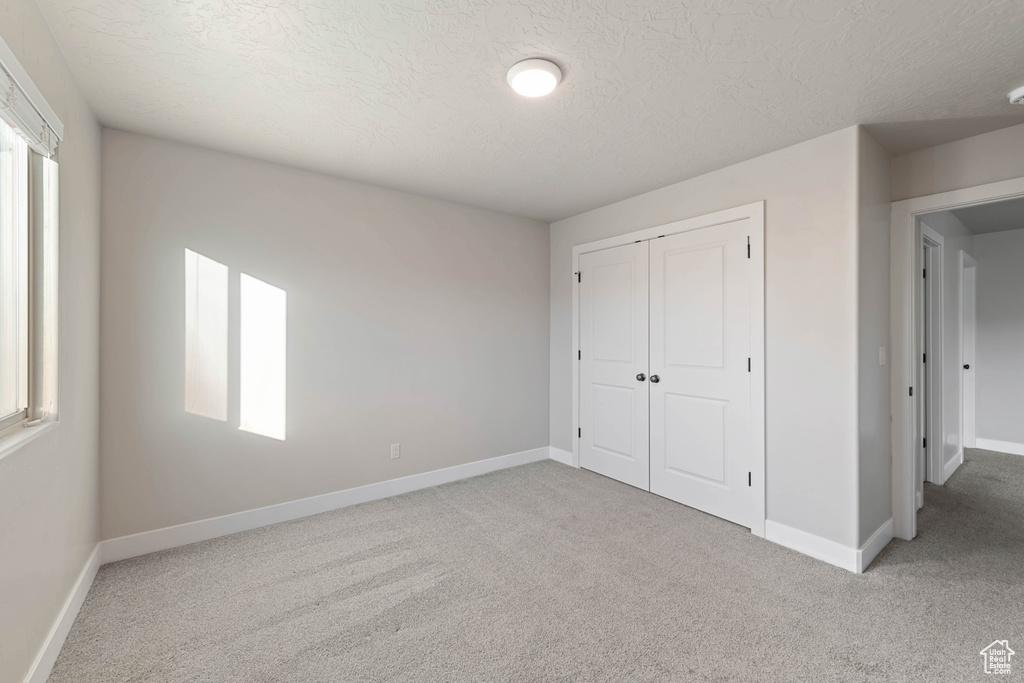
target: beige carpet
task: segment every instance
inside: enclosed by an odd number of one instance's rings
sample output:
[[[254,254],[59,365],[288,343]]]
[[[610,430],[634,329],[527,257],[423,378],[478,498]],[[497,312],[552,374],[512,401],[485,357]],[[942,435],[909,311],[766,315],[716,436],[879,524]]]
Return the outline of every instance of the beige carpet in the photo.
[[[1024,458],[974,450],[946,487],[928,487],[917,541],[892,543],[864,575],[857,576],[755,537],[744,529],[588,472],[544,462],[102,567],[53,671],[52,683],[132,681],[820,681],[986,681],[979,651],[995,639],[1006,639],[1020,654],[1010,681],[1024,676]]]

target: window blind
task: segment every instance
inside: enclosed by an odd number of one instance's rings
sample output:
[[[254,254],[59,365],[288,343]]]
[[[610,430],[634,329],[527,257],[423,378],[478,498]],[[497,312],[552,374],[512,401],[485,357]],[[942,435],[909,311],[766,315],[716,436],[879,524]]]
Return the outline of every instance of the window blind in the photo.
[[[52,157],[63,134],[63,125],[41,95],[4,41],[0,38],[0,117],[16,130],[28,143],[33,150],[47,158]]]

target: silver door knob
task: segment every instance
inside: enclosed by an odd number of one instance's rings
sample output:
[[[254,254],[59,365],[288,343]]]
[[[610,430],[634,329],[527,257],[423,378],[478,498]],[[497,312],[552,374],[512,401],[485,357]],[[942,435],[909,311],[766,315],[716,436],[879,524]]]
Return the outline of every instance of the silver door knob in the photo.
[[[641,381],[641,382],[646,380],[646,376],[644,373],[640,373],[636,375],[636,377],[637,381]]]
[[[966,364],[962,367],[966,370],[968,370],[970,369],[970,365],[968,364]]]
[[[655,383],[659,383],[660,379],[658,375],[651,375],[650,380],[650,382]]]

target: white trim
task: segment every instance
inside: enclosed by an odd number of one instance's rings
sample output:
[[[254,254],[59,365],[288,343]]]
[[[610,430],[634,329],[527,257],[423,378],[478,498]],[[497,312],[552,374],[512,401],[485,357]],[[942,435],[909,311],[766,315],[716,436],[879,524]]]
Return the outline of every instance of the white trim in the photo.
[[[894,521],[891,517],[879,527],[857,552],[856,565],[856,573],[862,573],[878,555],[894,538]]]
[[[857,574],[862,573],[894,537],[894,521],[889,517],[860,548],[849,547],[837,542],[767,519],[765,526],[765,539],[793,550]]]
[[[1024,196],[1024,177],[974,187],[905,200],[892,203],[890,255],[890,330],[892,351],[890,375],[890,387],[892,418],[891,442],[892,450],[892,506],[896,536],[909,541],[916,535],[915,475],[915,447],[920,441],[914,408],[915,404],[907,389],[914,385],[916,339],[914,305],[915,269],[915,218],[921,214]]]
[[[920,262],[918,270],[923,269],[929,272],[929,276],[918,281],[917,303],[921,304],[919,312],[924,313],[925,291],[930,309],[924,319],[928,321],[927,337],[919,341],[918,358],[927,353],[929,361],[919,366],[918,380],[914,386],[925,385],[927,392],[927,414],[925,418],[929,428],[928,433],[924,435],[932,445],[925,451],[925,481],[943,485],[943,442],[945,411],[945,386],[943,369],[945,362],[945,301],[944,297],[945,269],[944,237],[921,220],[918,256],[923,258],[922,247],[928,247],[930,263]],[[919,391],[915,398],[918,404],[919,415],[925,412],[922,402],[926,392]],[[915,486],[921,485],[922,477],[916,477]],[[918,329],[924,329],[923,320],[918,320]],[[926,381],[921,381],[922,375],[926,377]]]
[[[755,514],[751,524],[751,533],[765,537],[765,348],[764,259],[765,201],[760,201],[737,207],[574,246],[572,252],[573,279],[572,296],[572,433],[572,466],[579,467],[579,366],[577,352],[579,348],[579,290],[577,276],[581,254],[615,247],[674,234],[746,220],[751,220],[750,242],[752,253],[756,255],[752,260],[753,274],[751,280],[751,357],[753,365],[751,379],[751,440],[752,458],[751,467]]]
[[[4,93],[0,101],[0,117],[13,127],[35,152],[46,157],[51,157],[55,151],[58,143],[63,137],[63,125],[43,97],[6,43],[0,37],[0,92]]]
[[[549,458],[566,465],[573,466],[573,453],[562,449],[551,446],[548,447],[549,453]]]
[[[1024,455],[1024,444],[997,440],[977,437],[976,440],[976,448],[1017,455]]]
[[[77,580],[55,620],[41,648],[24,679],[25,683],[45,683],[49,676],[66,639],[98,571],[101,558],[100,545],[97,544],[84,565]]]
[[[548,459],[550,449],[546,447],[486,459],[446,468],[297,500],[102,541],[102,560],[104,564],[278,523],[439,485],[504,469]]]
[[[60,423],[56,421],[49,421],[29,427],[25,426],[6,435],[0,441],[0,460],[11,455],[13,453],[24,446],[56,428]]]
[[[64,139],[64,127],[59,118],[46,101],[5,41],[0,36],[0,62],[11,76],[17,85],[30,101],[33,107],[37,110],[59,139]]]
[[[765,538],[780,545],[854,573],[858,573],[858,549],[841,544],[836,542],[768,519],[765,524]]]
[[[942,478],[942,483],[945,484],[951,476],[963,462],[964,458],[963,450],[961,449],[948,461],[943,465]]]

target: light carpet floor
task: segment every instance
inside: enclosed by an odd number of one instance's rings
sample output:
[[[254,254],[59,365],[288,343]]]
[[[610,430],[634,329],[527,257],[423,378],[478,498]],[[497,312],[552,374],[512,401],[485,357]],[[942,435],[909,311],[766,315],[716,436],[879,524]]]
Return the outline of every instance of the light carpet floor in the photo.
[[[103,566],[51,674],[51,683],[143,681],[347,681],[986,681],[979,650],[999,638],[1021,653],[1008,680],[1024,677],[1024,457],[975,450],[945,487],[928,487],[915,542],[893,541],[860,577],[755,537],[744,529],[589,472],[545,462]]]

